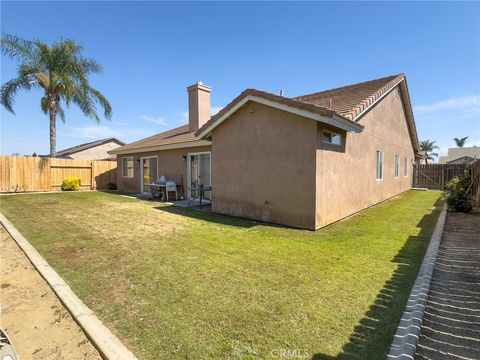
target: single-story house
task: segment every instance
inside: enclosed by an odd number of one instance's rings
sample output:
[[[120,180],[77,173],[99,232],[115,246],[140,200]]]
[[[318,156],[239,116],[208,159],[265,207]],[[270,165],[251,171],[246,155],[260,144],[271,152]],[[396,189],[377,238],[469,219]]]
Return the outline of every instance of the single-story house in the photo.
[[[474,147],[450,148],[448,150],[448,156],[439,156],[439,164],[472,164],[475,160],[480,158],[480,147],[476,146],[472,146]]]
[[[126,145],[109,152],[117,155],[118,167],[118,190],[127,192],[138,193],[145,191],[144,183],[163,175],[181,185],[187,198],[191,196],[187,190],[193,184],[211,185],[212,212],[309,229],[317,229],[410,189],[412,167],[419,149],[417,134],[405,74],[399,74],[361,83],[291,98],[248,88],[215,115],[210,116],[210,102],[211,88],[201,83],[188,87],[189,124]]]
[[[79,160],[116,160],[116,156],[109,154],[109,152],[127,144],[113,137],[110,138],[102,139],[74,146],[57,152],[57,157],[61,158],[65,158]]]

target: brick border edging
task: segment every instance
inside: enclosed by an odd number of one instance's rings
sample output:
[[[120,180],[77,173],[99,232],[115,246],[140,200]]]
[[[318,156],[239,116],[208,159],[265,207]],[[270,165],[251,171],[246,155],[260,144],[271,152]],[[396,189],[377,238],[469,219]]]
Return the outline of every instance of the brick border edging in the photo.
[[[422,325],[424,313],[429,291],[430,284],[445,223],[447,210],[445,204],[442,209],[428,247],[414,283],[404,311],[399,323],[386,360],[410,360],[414,359]]]
[[[1,212],[0,214],[0,221],[11,236],[38,272],[45,280],[68,311],[94,345],[104,359],[111,360],[138,360],[132,352],[108,329],[78,297],[67,284],[43,258],[38,252],[9,221]]]

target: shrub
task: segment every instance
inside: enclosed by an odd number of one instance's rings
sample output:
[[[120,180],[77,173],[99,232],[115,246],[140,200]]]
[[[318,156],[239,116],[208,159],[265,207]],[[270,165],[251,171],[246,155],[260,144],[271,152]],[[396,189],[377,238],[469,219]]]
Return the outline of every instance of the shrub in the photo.
[[[110,190],[117,190],[117,185],[114,183],[108,183],[106,186],[107,189]]]
[[[68,177],[64,179],[64,180],[61,187],[62,191],[76,191],[80,190],[81,186],[81,179],[78,177]]]
[[[448,211],[469,212],[473,207],[473,199],[471,195],[467,194],[467,191],[470,185],[471,181],[471,176],[467,173],[464,175],[459,177],[455,177],[447,183],[447,190],[449,193],[447,200]]]

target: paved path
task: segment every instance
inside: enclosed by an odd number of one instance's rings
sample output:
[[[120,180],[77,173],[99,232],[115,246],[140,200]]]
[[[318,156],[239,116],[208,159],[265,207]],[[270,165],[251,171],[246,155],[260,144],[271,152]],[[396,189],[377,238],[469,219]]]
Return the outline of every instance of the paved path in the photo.
[[[449,359],[480,359],[480,211],[476,210],[468,214],[458,213],[448,213],[440,247],[434,271],[419,342],[417,349],[416,360],[433,359],[438,360]]]
[[[73,360],[90,359],[95,360],[101,358],[96,350],[44,280],[38,273],[5,229],[0,224],[0,250],[1,264],[0,275],[1,307],[0,326],[7,332],[21,359],[58,359]]]

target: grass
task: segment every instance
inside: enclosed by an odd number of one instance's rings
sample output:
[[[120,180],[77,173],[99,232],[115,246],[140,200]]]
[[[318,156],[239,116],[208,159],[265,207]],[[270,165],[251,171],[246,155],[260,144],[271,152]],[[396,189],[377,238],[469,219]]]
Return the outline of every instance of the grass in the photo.
[[[0,198],[2,212],[65,279],[86,304],[142,359],[177,358],[195,359],[212,358],[232,358],[245,359],[278,357],[280,353],[315,359],[384,359],[438,217],[440,193],[410,191],[345,220],[315,232],[291,229],[128,198],[117,194],[100,192],[4,196]]]

